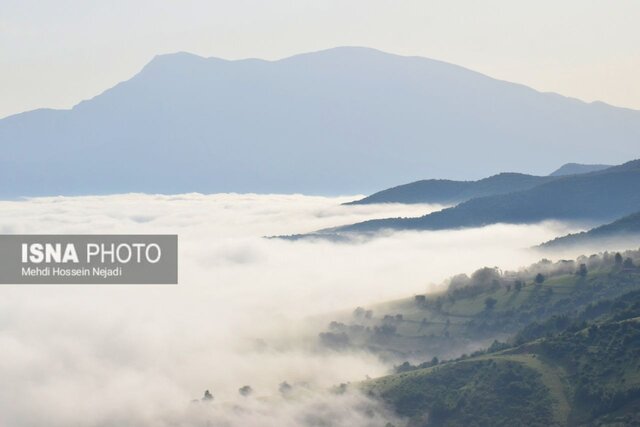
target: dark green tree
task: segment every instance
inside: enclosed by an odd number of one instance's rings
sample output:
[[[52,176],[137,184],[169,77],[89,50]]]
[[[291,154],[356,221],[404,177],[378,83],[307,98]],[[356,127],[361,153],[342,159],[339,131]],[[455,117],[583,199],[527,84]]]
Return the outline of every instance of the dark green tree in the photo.
[[[515,290],[519,292],[522,288],[524,285],[522,281],[520,280],[516,280],[514,283]]]
[[[587,268],[586,264],[582,263],[579,266],[579,268],[576,274],[581,277],[585,277],[587,274]]]
[[[284,381],[279,385],[279,391],[281,394],[285,396],[290,394],[292,392],[293,388],[288,382]]]
[[[245,396],[245,397],[250,395],[251,393],[252,395],[253,390],[249,385],[245,385],[238,389],[240,395]]]

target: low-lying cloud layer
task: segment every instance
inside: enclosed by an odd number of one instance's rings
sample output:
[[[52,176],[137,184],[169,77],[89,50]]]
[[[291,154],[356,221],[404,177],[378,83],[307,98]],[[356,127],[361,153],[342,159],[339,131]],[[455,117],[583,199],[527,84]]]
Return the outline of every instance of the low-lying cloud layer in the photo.
[[[372,419],[368,400],[356,394],[319,393],[337,384],[383,374],[389,369],[371,354],[317,351],[313,319],[327,313],[435,289],[446,277],[486,266],[514,268],[535,261],[539,256],[525,248],[573,230],[555,223],[524,226],[498,225],[468,230],[398,233],[358,244],[338,244],[325,241],[284,241],[261,236],[298,233],[374,218],[421,215],[440,207],[420,205],[385,205],[339,206],[352,198],[330,198],[295,195],[199,195],[158,196],[135,194],[97,197],[41,198],[15,202],[0,202],[2,233],[170,233],[179,235],[179,286],[3,286],[0,290],[0,379],[0,424],[13,426],[242,425],[281,426],[317,423],[322,413],[335,425],[384,425],[391,416],[378,406]],[[277,386],[285,380],[300,392],[294,398],[281,396]],[[207,388],[214,392],[214,403],[192,403]],[[249,397],[239,396],[238,387],[249,384],[255,392]]]

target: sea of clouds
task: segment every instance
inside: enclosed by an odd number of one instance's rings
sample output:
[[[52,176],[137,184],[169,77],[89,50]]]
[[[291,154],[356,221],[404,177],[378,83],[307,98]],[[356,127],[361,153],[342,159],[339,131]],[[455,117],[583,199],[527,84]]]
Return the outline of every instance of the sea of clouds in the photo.
[[[179,285],[99,286],[81,285],[1,286],[0,295],[0,425],[15,426],[291,426],[308,425],[371,426],[402,423],[380,405],[354,392],[335,394],[327,392],[332,386],[386,374],[390,368],[372,355],[361,352],[331,352],[318,349],[315,337],[332,313],[437,289],[446,277],[490,265],[510,270],[537,260],[540,255],[526,248],[573,230],[564,224],[496,225],[475,229],[429,232],[399,232],[356,243],[334,243],[327,241],[266,239],[262,236],[302,233],[373,218],[422,215],[441,207],[424,205],[381,205],[341,206],[353,197],[334,198],[291,195],[217,194],[151,195],[130,194],[107,196],[41,198],[0,202],[1,234],[145,234],[166,233],[179,235]],[[284,380],[293,386],[294,394],[283,396],[277,389]],[[249,384],[255,392],[249,397],[240,396],[237,388]],[[214,394],[213,403],[199,400],[206,388]]]

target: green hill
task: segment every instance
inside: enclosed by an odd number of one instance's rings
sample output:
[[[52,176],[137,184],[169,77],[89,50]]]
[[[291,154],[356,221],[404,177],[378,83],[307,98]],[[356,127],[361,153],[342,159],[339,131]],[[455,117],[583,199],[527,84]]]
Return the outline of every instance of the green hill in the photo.
[[[637,246],[640,239],[640,211],[617,220],[611,223],[597,227],[585,232],[566,235],[544,243],[539,246],[542,248],[559,248],[572,246],[595,245],[602,247],[607,247],[619,241],[629,241]]]
[[[619,253],[605,253],[554,262],[544,260],[517,271],[502,271],[497,268],[482,268],[469,276],[462,274],[451,278],[444,291],[357,309],[347,317],[335,319],[318,338],[324,346],[337,350],[366,349],[395,364],[395,373],[359,384],[360,389],[389,406],[412,426],[640,426],[640,250]]]
[[[544,260],[516,272],[503,272],[492,267],[479,270],[469,277],[460,274],[450,280],[447,290],[435,295],[421,295],[368,308],[357,308],[348,319],[332,322],[320,339],[327,346],[340,349],[365,348],[398,362],[394,374],[364,382],[358,385],[365,393],[384,402],[398,414],[408,419],[408,426],[622,426],[640,425],[640,267],[640,251],[628,251],[621,254],[604,253],[571,261],[552,262]]]
[[[378,379],[363,385],[364,389],[372,396],[378,397],[393,408],[399,415],[410,418],[408,426],[549,426],[562,424],[563,412],[557,408],[548,384],[543,379],[542,370],[532,366],[536,360],[527,360],[523,358],[494,357],[489,358],[477,357],[472,359],[446,363],[435,367],[408,372]]]
[[[538,326],[539,337],[523,343],[517,339],[497,350],[438,364],[428,368],[416,369],[370,381],[362,385],[366,392],[383,400],[394,408],[397,413],[411,419],[408,425],[449,426],[570,426],[589,425],[630,426],[640,424],[640,292],[634,291],[615,299],[592,304],[577,315],[554,318]],[[556,326],[561,323],[565,325],[560,331]]]
[[[634,265],[640,265],[640,251],[627,251],[618,256],[608,253],[571,260],[562,260],[554,263],[544,260],[516,272],[503,272],[496,268],[483,268],[468,276],[463,274],[451,278],[447,289],[439,294],[421,295],[364,308],[360,307],[350,314],[336,318],[320,336],[320,340],[325,346],[336,349],[361,348],[367,349],[394,363],[405,361],[422,362],[433,358],[446,359],[458,357],[488,347],[495,340],[505,340],[535,322],[542,322],[554,316],[575,313],[598,301],[616,297],[628,292],[640,289],[640,271]]]

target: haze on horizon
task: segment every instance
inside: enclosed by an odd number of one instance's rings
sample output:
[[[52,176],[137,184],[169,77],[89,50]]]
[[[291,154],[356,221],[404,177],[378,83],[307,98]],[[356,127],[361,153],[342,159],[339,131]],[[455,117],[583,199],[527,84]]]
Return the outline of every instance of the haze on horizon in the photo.
[[[231,2],[194,0],[185,2],[140,0],[108,2],[65,0],[54,2],[6,0],[0,6],[0,117],[43,107],[68,108],[132,76],[157,54],[180,51],[229,59],[252,57],[276,59],[300,53],[347,45],[366,46],[397,54],[423,56],[457,64],[493,77],[524,84],[538,90],[555,92],[587,101],[601,100],[616,106],[640,109],[640,82],[636,77],[640,64],[640,29],[635,22],[640,13],[640,3],[626,0],[613,3],[574,0],[558,3],[547,0],[526,4],[497,0],[480,4],[469,0],[450,2],[419,1],[359,0],[350,2],[305,0],[295,2],[246,0]]]

